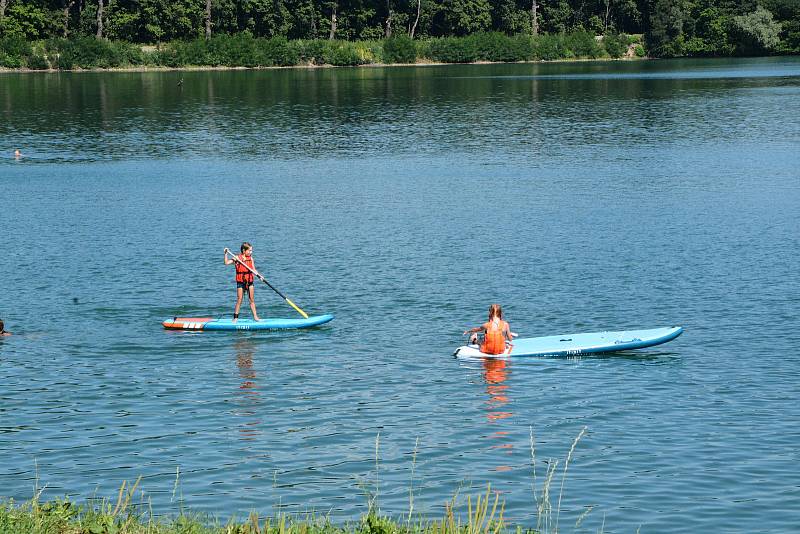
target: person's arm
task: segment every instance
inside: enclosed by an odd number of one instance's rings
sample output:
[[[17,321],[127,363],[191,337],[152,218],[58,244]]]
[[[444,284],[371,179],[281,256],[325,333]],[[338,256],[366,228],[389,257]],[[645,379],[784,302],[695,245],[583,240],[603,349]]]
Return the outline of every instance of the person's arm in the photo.
[[[229,254],[233,255],[228,248],[224,248],[224,264],[227,265],[234,263],[234,260],[228,258],[228,254]]]
[[[486,326],[485,324],[478,327],[477,327],[464,331],[463,335],[479,332],[485,331],[486,330]]]
[[[513,341],[513,338],[518,336],[519,335],[515,333],[510,330],[510,326],[508,322],[506,322],[505,325],[505,333],[508,341],[511,342]]]
[[[256,268],[255,265],[254,260],[252,260],[253,266],[252,268],[254,272],[254,276],[255,276],[258,278],[263,280],[263,277]]]

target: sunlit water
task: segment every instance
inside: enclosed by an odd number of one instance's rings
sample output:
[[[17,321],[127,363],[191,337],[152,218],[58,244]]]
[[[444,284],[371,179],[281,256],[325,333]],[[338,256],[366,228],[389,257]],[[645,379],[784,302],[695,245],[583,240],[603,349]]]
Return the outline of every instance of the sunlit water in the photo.
[[[157,513],[176,513],[182,506],[227,518],[254,510],[329,513],[337,522],[359,517],[374,495],[383,513],[398,517],[410,511],[436,518],[452,496],[499,490],[511,522],[533,525],[548,458],[560,462],[550,491],[556,507],[567,451],[584,426],[563,484],[559,529],[570,532],[587,506],[595,506],[577,530],[615,532],[794,531],[800,523],[798,264],[800,256],[800,59],[650,62],[211,72],[0,74],[0,316],[15,335],[0,341],[0,496],[27,500],[38,483],[44,498],[114,496],[121,482],[143,476],[136,500],[150,501]],[[682,325],[685,335],[658,348],[600,357],[463,364],[451,357],[464,329],[482,321],[491,302],[501,302],[514,330],[524,336]],[[174,315],[220,315],[233,312],[233,270],[222,263],[222,250],[251,240],[257,265],[273,284],[309,313],[335,313],[334,322],[314,330],[277,333],[185,333],[164,331],[159,321]],[[255,290],[261,316],[298,316],[264,285]]]

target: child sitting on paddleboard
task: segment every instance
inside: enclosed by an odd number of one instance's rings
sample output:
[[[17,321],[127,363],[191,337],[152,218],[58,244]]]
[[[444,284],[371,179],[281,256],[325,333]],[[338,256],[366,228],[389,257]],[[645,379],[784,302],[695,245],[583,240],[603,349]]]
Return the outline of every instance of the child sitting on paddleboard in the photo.
[[[479,350],[484,353],[496,355],[505,352],[506,348],[506,340],[510,344],[512,340],[518,334],[511,332],[508,322],[504,321],[502,310],[499,304],[492,304],[489,309],[488,321],[482,325],[471,329],[464,332],[464,334],[471,334],[469,344],[478,344],[478,333],[483,332],[484,336]]]
[[[233,323],[238,320],[240,308],[245,290],[247,292],[254,321],[260,320],[257,314],[254,296],[254,288],[253,284],[256,272],[252,255],[252,244],[245,242],[240,246],[241,254],[237,256],[232,253],[228,248],[224,248],[224,261],[225,265],[235,264],[236,271],[237,299],[233,316]],[[227,257],[230,253],[231,258]]]

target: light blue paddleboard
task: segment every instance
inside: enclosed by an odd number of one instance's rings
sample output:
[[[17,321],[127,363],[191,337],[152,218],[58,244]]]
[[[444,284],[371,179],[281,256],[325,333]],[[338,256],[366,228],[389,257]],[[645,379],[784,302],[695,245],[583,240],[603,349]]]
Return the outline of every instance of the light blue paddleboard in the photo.
[[[201,317],[197,318],[187,317],[176,317],[163,321],[162,325],[167,329],[190,330],[242,331],[255,330],[294,329],[312,327],[324,324],[332,320],[334,316],[330,314],[326,314],[304,318],[267,318],[256,321],[251,319],[241,318],[234,322],[230,317],[219,318]]]
[[[658,345],[672,340],[678,337],[683,331],[682,327],[670,327],[653,329],[573,334],[532,338],[515,339],[510,347],[504,353],[497,355],[492,355],[481,353],[477,345],[468,345],[460,347],[455,351],[454,355],[460,358],[497,358],[539,356],[572,356],[637,349]]]

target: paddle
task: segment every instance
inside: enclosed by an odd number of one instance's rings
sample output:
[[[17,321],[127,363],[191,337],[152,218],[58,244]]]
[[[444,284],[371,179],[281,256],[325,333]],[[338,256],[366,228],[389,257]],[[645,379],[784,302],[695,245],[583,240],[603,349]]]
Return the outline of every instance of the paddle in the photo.
[[[225,251],[226,255],[230,254],[233,260],[237,262],[246,268],[268,286],[291,306],[299,313],[305,318],[309,318],[308,314],[301,309],[294,303],[277,289],[273,286],[259,273],[251,268],[243,262],[234,254],[230,250],[226,249]]]

